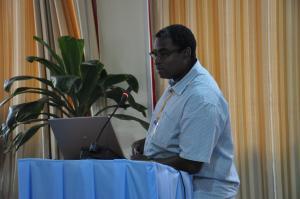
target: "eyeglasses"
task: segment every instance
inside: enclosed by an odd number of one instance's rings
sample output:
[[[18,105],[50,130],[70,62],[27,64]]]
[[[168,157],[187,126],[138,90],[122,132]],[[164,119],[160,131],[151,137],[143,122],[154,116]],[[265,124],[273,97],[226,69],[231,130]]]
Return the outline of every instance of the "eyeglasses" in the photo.
[[[160,50],[154,50],[149,53],[150,56],[154,59],[160,58],[161,59],[165,59],[171,55],[172,54],[176,52],[178,52],[182,50],[183,49],[175,49],[173,50],[164,50],[158,51]]]

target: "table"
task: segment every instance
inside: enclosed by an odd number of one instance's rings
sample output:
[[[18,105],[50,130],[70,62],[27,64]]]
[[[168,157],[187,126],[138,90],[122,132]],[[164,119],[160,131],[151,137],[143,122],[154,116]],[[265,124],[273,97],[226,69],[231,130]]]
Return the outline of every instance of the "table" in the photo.
[[[120,159],[121,160],[59,160],[37,159],[18,159],[19,190],[19,199],[96,199],[100,198],[109,199],[173,199],[192,198],[192,177],[185,172],[180,172],[168,166],[153,162],[136,161]]]

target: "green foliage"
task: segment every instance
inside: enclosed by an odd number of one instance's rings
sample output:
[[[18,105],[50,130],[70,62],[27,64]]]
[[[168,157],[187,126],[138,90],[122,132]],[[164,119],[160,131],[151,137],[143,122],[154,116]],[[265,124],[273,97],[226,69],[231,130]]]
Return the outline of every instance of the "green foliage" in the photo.
[[[45,111],[45,107],[53,107],[58,109],[67,117],[72,117],[89,116],[91,107],[98,98],[111,99],[116,104],[104,107],[95,114],[96,115],[104,111],[109,111],[116,107],[125,89],[119,86],[119,83],[126,82],[128,86],[132,88],[133,91],[137,93],[139,89],[139,85],[137,80],[133,75],[127,74],[108,74],[104,68],[103,64],[97,60],[83,61],[83,55],[84,41],[81,39],[76,39],[69,36],[63,36],[58,39],[61,57],[46,43],[38,37],[33,38],[48,50],[51,56],[53,61],[34,56],[28,56],[26,60],[29,62],[37,62],[45,66],[50,72],[50,80],[31,76],[15,76],[4,82],[4,90],[9,93],[8,97],[0,102],[0,107],[7,103],[16,96],[24,94],[41,94],[41,98],[37,100],[10,106],[6,120],[0,127],[0,138],[3,138],[7,152],[17,149],[27,141],[41,128],[48,125],[48,119],[61,117],[61,115],[52,114]],[[131,94],[129,94],[128,103],[121,106],[124,109],[130,107],[141,113],[146,118],[146,107],[136,102]],[[34,80],[42,84],[43,88],[35,87],[19,87],[12,90],[14,84],[19,81],[27,81]],[[138,122],[147,130],[149,124],[142,120],[133,116],[122,114],[116,114],[114,117],[125,120],[132,120]],[[26,124],[32,124],[26,131],[18,133],[13,139],[9,139],[16,127]]]

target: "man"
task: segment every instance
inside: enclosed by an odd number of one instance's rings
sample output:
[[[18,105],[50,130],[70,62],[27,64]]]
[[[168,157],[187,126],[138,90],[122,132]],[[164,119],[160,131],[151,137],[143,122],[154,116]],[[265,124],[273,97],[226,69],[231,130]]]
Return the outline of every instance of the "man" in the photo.
[[[234,163],[234,152],[230,126],[230,122],[228,105],[224,97],[217,84],[207,70],[201,66],[196,57],[196,42],[193,34],[187,27],[180,25],[171,25],[159,31],[156,35],[154,49],[150,54],[154,59],[157,71],[161,78],[169,79],[169,85],[164,92],[157,104],[153,113],[146,139],[138,141],[133,144],[133,154],[132,159],[141,160],[152,160],[169,165],[179,170],[185,171],[193,175],[193,194],[194,198],[203,198],[207,199],[212,198],[234,198],[237,193],[239,185],[239,178]]]

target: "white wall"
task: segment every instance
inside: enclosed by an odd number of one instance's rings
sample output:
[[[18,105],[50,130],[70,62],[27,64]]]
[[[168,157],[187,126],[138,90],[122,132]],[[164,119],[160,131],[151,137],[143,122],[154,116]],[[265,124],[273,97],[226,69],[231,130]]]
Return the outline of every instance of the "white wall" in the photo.
[[[138,94],[134,95],[137,102],[138,102],[149,108],[151,103],[151,99],[148,95],[149,86],[147,80],[148,74],[150,70],[150,63],[148,54],[149,50],[148,21],[147,0],[98,0],[97,5],[98,21],[100,29],[99,35],[100,39],[100,54],[101,60],[105,65],[109,73],[129,73],[137,77],[140,85],[140,90]],[[146,131],[138,123],[131,121],[124,121],[116,119],[113,119],[112,124],[119,140],[122,148],[128,158],[131,152],[130,147],[133,141],[145,137]],[[126,114],[132,114],[148,121],[148,118],[144,118],[142,115],[131,110],[132,111],[125,111]]]

